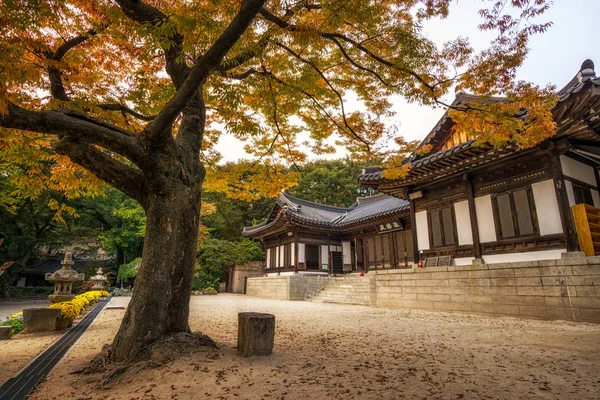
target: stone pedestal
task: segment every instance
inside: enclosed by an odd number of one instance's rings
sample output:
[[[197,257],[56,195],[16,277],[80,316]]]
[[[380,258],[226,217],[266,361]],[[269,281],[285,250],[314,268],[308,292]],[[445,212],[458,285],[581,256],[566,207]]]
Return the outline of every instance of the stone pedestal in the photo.
[[[8,326],[0,326],[0,340],[7,340],[11,338],[12,336],[12,327]]]
[[[60,313],[60,310],[47,308],[32,308],[28,309],[24,309],[23,312],[24,328],[23,332],[25,333],[44,332],[53,330],[55,322]]]
[[[263,356],[271,355],[274,345],[275,323],[275,316],[271,314],[248,312],[243,312],[238,314],[238,344],[237,351],[238,355],[246,357],[254,355]]]

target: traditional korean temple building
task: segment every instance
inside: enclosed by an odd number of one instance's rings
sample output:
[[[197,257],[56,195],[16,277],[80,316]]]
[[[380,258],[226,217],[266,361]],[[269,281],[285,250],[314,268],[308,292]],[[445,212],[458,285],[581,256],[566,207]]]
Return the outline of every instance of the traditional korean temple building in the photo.
[[[563,252],[580,250],[571,206],[583,203],[600,208],[600,182],[598,171],[600,164],[600,78],[596,78],[593,61],[586,60],[575,77],[558,92],[559,100],[552,113],[558,128],[555,136],[530,149],[519,150],[514,144],[499,149],[488,145],[476,146],[474,141],[453,133],[453,122],[446,112],[420,144],[432,146],[430,153],[423,156],[414,155],[409,159],[410,171],[403,179],[385,179],[382,168],[365,168],[359,179],[361,185],[374,188],[382,194],[359,199],[350,208],[339,208],[305,201],[282,192],[267,220],[259,225],[243,229],[246,236],[263,239],[266,246],[266,272],[289,273],[338,273],[387,268],[402,268],[421,261],[427,266],[471,264],[475,262],[495,263],[518,261],[560,259]],[[458,92],[453,104],[457,106],[478,99],[471,95]],[[598,251],[600,253],[600,216],[597,223]],[[501,97],[490,101],[504,101]]]
[[[552,112],[557,128],[556,135],[533,148],[522,150],[510,145],[500,149],[489,146],[475,146],[475,141],[452,133],[453,122],[446,113],[423,141],[422,145],[432,145],[432,150],[425,156],[414,155],[409,161],[411,170],[404,179],[386,179],[379,168],[365,169],[358,180],[362,185],[375,188],[381,192],[410,202],[410,220],[413,248],[411,253],[415,254],[428,265],[436,265],[442,257],[453,257],[452,265],[470,264],[477,259],[486,263],[554,259],[561,258],[562,252],[579,250],[579,246],[571,206],[583,203],[600,208],[598,167],[600,163],[600,78],[596,78],[593,61],[586,60],[574,78],[558,92],[559,101]],[[458,105],[472,100],[473,96],[459,93],[453,104]],[[590,222],[590,226],[600,224],[599,220]]]
[[[355,271],[365,271],[369,269],[400,268],[411,265],[414,260],[414,250],[408,201],[383,194],[367,197],[358,198],[355,204],[347,208],[334,207],[303,200],[282,192],[279,196],[267,220],[260,224],[244,228],[243,234],[250,237],[264,239],[266,251],[266,273],[291,274],[296,272],[304,274],[338,274]]]

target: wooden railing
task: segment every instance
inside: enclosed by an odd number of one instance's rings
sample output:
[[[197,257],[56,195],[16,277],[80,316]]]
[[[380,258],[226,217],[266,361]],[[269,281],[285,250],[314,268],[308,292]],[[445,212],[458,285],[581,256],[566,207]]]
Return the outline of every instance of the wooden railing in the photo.
[[[573,206],[572,205],[572,210],[577,234],[580,250],[586,254],[586,256],[593,256],[596,254],[600,253],[600,208],[596,208],[586,204],[578,204]]]

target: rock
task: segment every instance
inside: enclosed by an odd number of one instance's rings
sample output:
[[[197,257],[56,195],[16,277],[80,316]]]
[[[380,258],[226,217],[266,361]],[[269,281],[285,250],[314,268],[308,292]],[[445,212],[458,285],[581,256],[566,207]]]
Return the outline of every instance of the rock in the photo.
[[[0,326],[0,340],[7,340],[11,338],[12,334],[12,327],[10,326]]]
[[[271,314],[248,312],[243,312],[238,314],[238,344],[237,351],[238,355],[245,357],[254,355],[263,356],[271,355],[274,345],[275,323],[275,316]]]
[[[30,308],[23,310],[24,329],[23,332],[25,333],[44,332],[53,330],[54,325],[57,318],[60,313],[60,310],[47,308]]]

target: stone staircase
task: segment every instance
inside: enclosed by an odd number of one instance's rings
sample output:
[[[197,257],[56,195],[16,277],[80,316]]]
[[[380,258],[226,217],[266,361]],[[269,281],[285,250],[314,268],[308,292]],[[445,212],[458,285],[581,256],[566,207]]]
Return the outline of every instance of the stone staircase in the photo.
[[[315,294],[306,300],[314,302],[365,305],[370,305],[370,293],[369,278],[365,276],[353,275],[347,275],[340,277],[330,277],[326,286]]]

